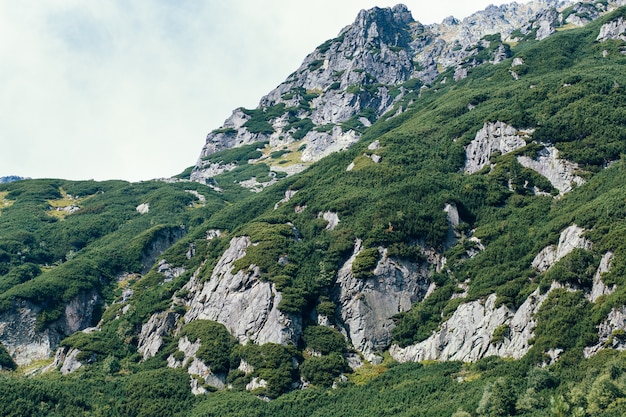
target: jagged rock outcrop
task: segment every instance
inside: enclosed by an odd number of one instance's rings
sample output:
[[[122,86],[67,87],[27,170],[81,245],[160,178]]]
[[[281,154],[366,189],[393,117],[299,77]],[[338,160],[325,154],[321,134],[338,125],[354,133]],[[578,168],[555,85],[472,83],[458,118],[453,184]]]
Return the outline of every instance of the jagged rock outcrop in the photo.
[[[485,301],[478,300],[460,305],[449,319],[441,325],[440,329],[422,342],[404,348],[394,345],[390,348],[391,357],[400,362],[431,360],[457,360],[467,362],[473,362],[487,356],[497,355],[503,357],[520,358],[526,354],[530,348],[529,340],[533,337],[533,330],[536,324],[533,317],[549,293],[541,294],[537,288],[515,312],[503,305],[495,308],[496,294],[491,294]],[[503,326],[507,327],[501,340],[493,340],[494,332]]]
[[[584,231],[585,230],[573,224],[561,232],[557,246],[551,245],[545,248],[536,256],[532,262],[532,267],[536,269],[540,272],[545,272],[554,264],[577,248],[585,249],[587,250],[591,249],[592,243],[587,239],[582,236]]]
[[[81,351],[77,349],[69,349],[66,353],[64,348],[62,356],[59,360],[62,364],[59,370],[64,376],[75,371],[84,365],[77,359]]]
[[[339,307],[339,316],[342,328],[354,347],[363,354],[370,361],[378,360],[377,353],[381,352],[391,344],[391,331],[394,326],[392,317],[401,312],[408,311],[412,304],[423,299],[430,284],[430,277],[429,266],[424,266],[391,258],[387,256],[386,250],[382,250],[381,257],[373,272],[373,276],[365,279],[357,278],[352,274],[352,264],[362,249],[362,242],[357,239],[353,254],[339,271],[334,296]]]
[[[604,24],[601,28],[596,40],[602,42],[612,39],[613,40],[619,40],[626,41],[626,21],[623,17],[619,17],[619,18],[610,22]]]
[[[531,158],[527,156],[521,155],[517,157],[518,162],[523,166],[534,170],[541,175],[548,179],[554,188],[558,189],[561,195],[571,191],[574,187],[584,184],[584,180],[579,176],[575,174],[578,169],[578,165],[572,162],[566,160],[560,159],[558,150],[552,146],[546,146],[539,151],[536,158]]]
[[[157,313],[151,316],[149,320],[142,325],[141,332],[138,339],[138,352],[142,355],[144,360],[154,356],[159,351],[163,344],[163,336],[171,335],[171,332],[176,328],[178,320],[180,316],[174,312],[168,311],[167,312]]]
[[[566,17],[561,13],[558,18],[560,24],[569,24],[577,26],[583,26],[600,17],[602,13],[607,11],[605,5],[599,2],[595,3],[587,3],[581,2],[573,5],[571,10]]]
[[[191,343],[187,336],[182,336],[178,342],[178,350],[184,354],[182,360],[177,360],[172,354],[167,358],[168,367],[173,368],[178,368],[186,366],[190,377],[190,383],[193,395],[203,394],[207,392],[206,385],[218,389],[223,389],[226,387],[225,382],[225,375],[214,374],[209,367],[200,359],[196,355],[201,346],[201,340]]]
[[[221,323],[242,343],[252,341],[259,344],[272,342],[281,344],[296,343],[301,333],[302,324],[300,317],[282,313],[278,308],[282,296],[273,283],[261,281],[259,267],[252,265],[233,274],[233,263],[244,257],[246,250],[252,243],[249,237],[244,236],[232,238],[228,249],[224,253],[214,268],[209,281],[199,282],[198,278],[192,279],[185,287],[193,295],[188,303],[189,308],[183,319],[186,323],[198,319],[212,320]]]
[[[102,303],[100,296],[94,291],[81,293],[66,304],[62,317],[40,329],[38,318],[42,311],[42,307],[26,300],[15,300],[13,308],[0,314],[0,343],[2,343],[18,365],[26,365],[31,362],[50,358],[55,352],[61,340],[75,332],[90,327],[94,318],[94,311],[98,305]]]
[[[624,307],[612,309],[605,320],[598,327],[598,335],[599,337],[598,344],[584,349],[584,353],[585,357],[589,357],[597,353],[601,350],[606,348],[610,348],[618,350],[626,350],[626,306],[622,306]]]
[[[482,129],[478,131],[474,139],[466,148],[466,161],[464,169],[466,173],[471,174],[476,172],[487,166],[492,155],[497,152],[501,154],[505,154],[517,150],[527,145],[524,139],[530,133],[519,131],[513,127],[502,122],[496,122],[494,123],[485,123]]]
[[[557,10],[550,8],[541,11],[537,16],[533,23],[529,26],[529,31],[536,30],[535,40],[542,40],[546,38],[555,33],[558,21],[558,14]]]
[[[502,42],[515,30],[532,22],[539,26],[538,37],[552,31],[554,25],[545,28],[543,22],[550,22],[547,16],[554,17],[557,2],[549,0],[489,7],[462,20],[447,18],[441,24],[425,25],[415,21],[404,4],[390,8],[376,8],[361,11],[354,23],[343,29],[336,38],[327,41],[306,57],[301,66],[284,82],[264,97],[256,110],[236,109],[220,128],[208,134],[200,156],[191,175],[191,180],[204,182],[232,167],[206,160],[208,156],[220,150],[258,142],[268,142],[271,148],[302,141],[300,162],[290,166],[280,165],[271,168],[292,174],[306,168],[307,164],[329,154],[349,147],[360,138],[360,129],[365,128],[394,107],[410,89],[434,82],[444,69],[455,67],[455,80],[465,78],[470,69],[484,62],[498,63],[509,57],[510,51]],[[488,50],[490,55],[487,59],[475,57],[480,50]],[[485,40],[485,36],[500,33],[500,40]],[[403,84],[410,79],[420,80],[411,87]]]
[[[318,214],[318,218],[322,218],[323,219],[328,223],[326,227],[327,230],[334,230],[338,225],[340,221],[338,214],[334,212],[326,211],[327,212],[320,213]]]
[[[593,284],[591,292],[587,298],[592,302],[596,302],[600,297],[604,295],[608,295],[612,294],[615,290],[615,285],[610,286],[610,287],[605,284],[602,279],[602,274],[610,272],[611,264],[614,257],[614,252],[607,252],[602,258],[597,270],[594,276]]]

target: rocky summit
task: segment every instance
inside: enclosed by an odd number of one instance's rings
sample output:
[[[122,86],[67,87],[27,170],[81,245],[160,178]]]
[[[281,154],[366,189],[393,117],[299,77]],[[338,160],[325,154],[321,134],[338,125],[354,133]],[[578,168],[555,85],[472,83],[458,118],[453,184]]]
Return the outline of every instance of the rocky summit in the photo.
[[[353,23],[309,54],[300,67],[253,109],[237,108],[220,128],[211,131],[196,163],[174,178],[139,183],[22,179],[0,185],[0,415],[327,416],[623,416],[626,399],[626,127],[626,2],[609,0],[573,2],[546,0],[489,7],[462,20],[450,17],[439,24],[421,25],[404,5],[360,11]]]

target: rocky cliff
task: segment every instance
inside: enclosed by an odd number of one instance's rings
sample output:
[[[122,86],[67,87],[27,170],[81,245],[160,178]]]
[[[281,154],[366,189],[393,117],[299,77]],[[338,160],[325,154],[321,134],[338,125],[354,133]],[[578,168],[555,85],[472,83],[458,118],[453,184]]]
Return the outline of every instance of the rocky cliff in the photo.
[[[273,283],[261,281],[259,267],[252,265],[233,274],[233,263],[245,256],[245,251],[252,243],[247,236],[232,238],[229,247],[224,253],[213,270],[210,279],[202,283],[197,279],[189,282],[186,287],[193,295],[189,304],[189,308],[184,317],[185,322],[201,319],[215,321],[221,323],[242,343],[252,342],[260,344],[267,343],[277,343],[281,344],[296,343],[301,333],[301,318],[283,313],[278,308],[282,296]]]
[[[423,299],[430,285],[430,265],[393,259],[387,255],[386,249],[380,248],[381,258],[377,263],[372,276],[364,279],[355,276],[352,270],[352,266],[356,258],[362,250],[362,241],[357,240],[352,255],[338,272],[337,280],[334,290],[334,297],[338,306],[337,320],[340,327],[354,348],[371,361],[379,361],[381,353],[390,346],[392,339],[391,331],[394,326],[392,318],[397,314],[409,310],[413,304]]]
[[[206,182],[226,170],[234,169],[235,165],[215,163],[207,158],[219,150],[267,141],[270,150],[285,150],[293,155],[288,164],[271,165],[270,169],[291,174],[301,171],[310,163],[339,150],[348,148],[358,140],[363,130],[387,112],[397,113],[405,110],[408,104],[402,100],[408,93],[433,84],[442,73],[453,67],[455,80],[465,78],[472,68],[487,62],[498,63],[510,56],[510,48],[506,43],[520,27],[525,34],[537,30],[537,38],[543,38],[554,32],[558,14],[555,8],[562,5],[557,1],[547,0],[526,3],[491,6],[462,20],[451,17],[438,24],[424,25],[415,20],[404,4],[390,8],[376,8],[361,11],[353,24],[346,27],[334,38],[327,41],[306,57],[301,66],[284,82],[262,99],[256,110],[236,109],[220,128],[209,133],[199,158],[191,174],[191,180]]]
[[[15,301],[14,307],[8,311],[0,314],[0,341],[14,359],[18,365],[25,365],[38,360],[48,359],[54,354],[60,341],[66,337],[80,330],[93,326],[94,312],[102,302],[101,298],[94,290],[80,294],[71,300],[65,307],[61,318],[42,328],[40,324],[40,315],[43,311],[42,306],[28,301],[22,300]]]

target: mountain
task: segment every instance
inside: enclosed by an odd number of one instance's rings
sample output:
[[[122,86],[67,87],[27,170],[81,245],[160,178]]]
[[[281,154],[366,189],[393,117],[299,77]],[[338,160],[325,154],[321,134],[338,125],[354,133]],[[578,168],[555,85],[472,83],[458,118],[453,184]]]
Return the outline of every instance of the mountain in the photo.
[[[3,176],[5,177],[0,177],[0,183],[5,183],[17,181],[25,179],[23,177],[15,176]]]
[[[625,120],[626,6],[610,1],[571,3],[545,1],[490,7],[461,21],[450,17],[438,25],[421,25],[403,5],[361,11],[354,23],[316,49],[286,81],[262,99],[258,109],[237,109],[221,128],[210,133],[197,164],[173,179],[140,183],[51,180],[27,180],[0,185],[0,348],[2,415],[326,415],[530,416],[557,415],[620,416],[626,396],[626,279]]]

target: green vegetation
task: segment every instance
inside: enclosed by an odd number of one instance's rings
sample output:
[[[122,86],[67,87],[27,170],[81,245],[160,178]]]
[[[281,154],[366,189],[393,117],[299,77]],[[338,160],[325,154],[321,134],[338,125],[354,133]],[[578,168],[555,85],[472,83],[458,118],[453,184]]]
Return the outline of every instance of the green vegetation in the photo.
[[[8,416],[64,416],[68,415],[105,416],[127,415],[134,416],[150,415],[220,417],[252,415],[257,416],[295,417],[316,416],[436,416],[509,416],[586,415],[591,416],[620,417],[626,397],[625,357],[623,353],[608,351],[564,368],[554,365],[544,368],[522,366],[518,363],[494,358],[486,358],[474,364],[449,363],[391,365],[388,370],[360,385],[347,382],[332,390],[321,385],[281,396],[271,401],[264,401],[253,394],[230,390],[210,393],[193,398],[190,392],[188,375],[182,371],[168,369],[145,371],[139,374],[125,375],[121,372],[109,376],[92,374],[89,378],[81,371],[66,377],[53,374],[30,378],[0,374],[0,394],[4,400],[0,404],[0,414]],[[554,409],[569,410],[557,415]]]
[[[1,343],[0,345],[0,370],[14,370],[18,367],[17,366],[5,348]]]
[[[184,326],[180,334],[181,337],[186,336],[193,343],[200,339],[201,345],[197,352],[196,356],[209,366],[214,373],[226,373],[231,369],[230,357],[232,350],[238,342],[222,324],[204,320],[197,320]]]

